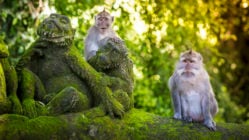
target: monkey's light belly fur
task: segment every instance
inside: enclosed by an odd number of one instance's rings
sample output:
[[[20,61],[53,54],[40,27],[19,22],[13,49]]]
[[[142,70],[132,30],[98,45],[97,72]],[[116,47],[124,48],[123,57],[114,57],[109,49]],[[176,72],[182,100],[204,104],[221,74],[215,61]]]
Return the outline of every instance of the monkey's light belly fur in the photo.
[[[189,91],[182,95],[182,97],[183,95],[186,103],[187,103],[187,107],[185,108],[187,108],[189,117],[190,117],[195,121],[200,122],[198,121],[203,121],[204,118],[203,117],[201,109],[201,99],[200,94],[195,91],[191,90]]]

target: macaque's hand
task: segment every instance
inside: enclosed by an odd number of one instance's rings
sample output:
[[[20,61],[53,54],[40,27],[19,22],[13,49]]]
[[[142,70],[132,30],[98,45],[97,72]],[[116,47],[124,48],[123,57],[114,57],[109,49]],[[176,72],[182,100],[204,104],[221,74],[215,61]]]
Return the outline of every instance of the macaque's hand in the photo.
[[[95,19],[95,23],[89,30],[85,40],[85,56],[86,60],[90,59],[91,57],[95,55],[89,53],[93,50],[95,50],[95,51],[104,46],[108,43],[115,44],[119,44],[124,42],[116,35],[116,34],[111,25],[112,25],[114,18],[114,17],[110,15],[111,14],[104,10],[103,11],[97,14],[94,19]],[[102,37],[100,38],[97,36],[101,35]],[[102,20],[105,18],[107,20]]]
[[[124,41],[121,39],[117,37],[111,37],[109,40],[117,44],[122,44]]]

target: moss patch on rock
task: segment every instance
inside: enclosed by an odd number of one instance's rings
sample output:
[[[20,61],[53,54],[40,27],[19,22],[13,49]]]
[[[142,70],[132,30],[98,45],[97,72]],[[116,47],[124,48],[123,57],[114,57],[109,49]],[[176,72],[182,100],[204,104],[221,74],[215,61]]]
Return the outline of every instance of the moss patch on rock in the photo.
[[[134,140],[141,139],[157,140],[158,139],[170,139],[168,140],[177,139],[215,139],[249,139],[249,126],[247,125],[227,123],[217,123],[217,131],[214,132],[209,130],[201,124],[197,123],[188,123],[168,118],[162,117],[136,109],[133,109],[126,113],[123,119],[114,119],[107,116],[90,116],[87,112],[77,113],[73,113],[57,116],[42,116],[32,119],[20,115],[8,114],[0,115],[0,138],[5,140],[34,139],[39,140],[62,139],[99,139],[104,140],[117,139],[121,140],[134,139]],[[98,109],[92,110],[92,114],[94,114],[94,110],[98,114]]]

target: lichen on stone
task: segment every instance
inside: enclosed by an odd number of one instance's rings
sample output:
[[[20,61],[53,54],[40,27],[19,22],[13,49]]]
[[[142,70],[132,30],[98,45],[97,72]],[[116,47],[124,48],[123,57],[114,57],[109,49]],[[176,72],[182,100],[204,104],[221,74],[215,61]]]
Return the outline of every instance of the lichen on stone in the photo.
[[[122,40],[116,42],[116,39],[110,38],[109,39],[108,37],[100,41],[104,42],[106,43],[99,43],[104,45],[100,47],[98,51],[97,51],[96,55],[89,59],[88,62],[98,71],[102,73],[105,77],[109,78],[110,85],[109,86],[112,90],[113,91],[113,95],[124,107],[126,111],[132,108],[133,108],[133,96],[132,94],[134,86],[133,71],[133,65],[132,61],[128,58],[128,52],[126,47]]]
[[[24,114],[30,117],[35,117],[41,115],[40,111],[45,113],[42,115],[55,115],[73,112],[78,112],[90,109],[94,107],[99,107],[112,116],[118,116],[122,117],[124,114],[124,107],[113,95],[112,91],[108,86],[109,79],[98,72],[84,60],[77,48],[73,46],[73,41],[75,29],[72,28],[69,18],[63,15],[56,14],[52,14],[42,22],[38,28],[37,34],[38,32],[39,37],[22,58],[16,66],[19,76],[19,91],[22,93],[21,98],[24,109]]]
[[[6,45],[3,41],[3,39],[4,38],[0,37],[0,114],[7,113],[11,113],[22,114],[22,107],[16,93],[17,91],[17,75],[15,70],[13,66],[11,66],[8,60],[9,53]]]

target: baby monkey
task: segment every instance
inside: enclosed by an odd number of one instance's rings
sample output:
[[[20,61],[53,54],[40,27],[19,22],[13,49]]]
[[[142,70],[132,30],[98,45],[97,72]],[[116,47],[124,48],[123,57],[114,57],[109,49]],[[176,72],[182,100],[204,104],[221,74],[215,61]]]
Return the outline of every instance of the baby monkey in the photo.
[[[213,116],[218,112],[217,102],[214,95],[210,82],[208,73],[204,68],[202,60],[203,60],[201,54],[194,51],[190,50],[181,54],[173,75],[170,78],[168,82],[169,89],[170,89],[173,102],[174,110],[174,119],[178,119],[183,120],[190,122],[203,122],[204,125],[211,130],[216,130],[216,125],[213,120]]]
[[[85,40],[85,51],[84,49],[85,55],[85,59],[88,60],[93,56],[97,54],[96,53],[101,46],[105,45],[105,44],[110,37],[114,42],[118,42],[122,41],[116,34],[112,28],[111,27],[112,24],[114,20],[114,17],[112,16],[107,12],[106,13],[105,8],[102,12],[98,13],[95,17],[95,24],[89,29],[88,34]]]

